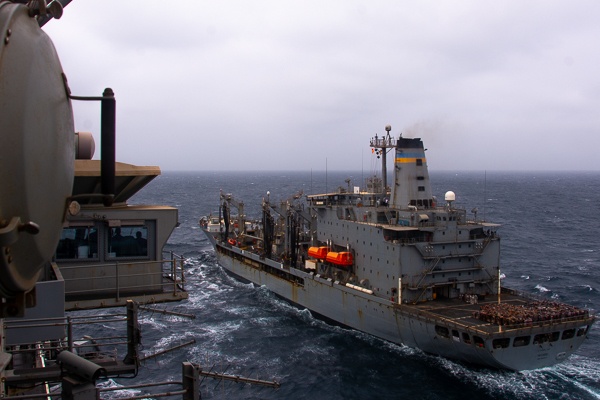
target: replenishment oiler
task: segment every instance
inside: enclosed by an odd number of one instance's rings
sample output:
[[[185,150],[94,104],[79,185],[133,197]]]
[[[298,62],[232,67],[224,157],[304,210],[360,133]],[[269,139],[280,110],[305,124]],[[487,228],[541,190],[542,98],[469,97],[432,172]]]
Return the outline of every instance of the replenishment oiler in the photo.
[[[455,206],[455,193],[446,192],[444,202],[438,204],[431,190],[424,147],[421,138],[390,137],[391,126],[386,126],[386,135],[369,140],[374,153],[382,159],[381,177],[368,178],[364,187],[342,187],[331,193],[295,197],[277,204],[270,203],[269,193],[262,201],[262,219],[248,220],[244,214],[243,204],[229,194],[221,193],[219,214],[200,219],[200,225],[213,245],[219,264],[229,272],[243,280],[265,286],[278,295],[325,318],[386,340],[466,363],[501,369],[520,371],[552,366],[568,358],[584,341],[595,319],[591,311],[555,301],[538,299],[501,286],[499,225],[478,219],[475,209],[468,217],[466,210]],[[386,157],[388,152],[394,155],[393,179],[388,188]]]

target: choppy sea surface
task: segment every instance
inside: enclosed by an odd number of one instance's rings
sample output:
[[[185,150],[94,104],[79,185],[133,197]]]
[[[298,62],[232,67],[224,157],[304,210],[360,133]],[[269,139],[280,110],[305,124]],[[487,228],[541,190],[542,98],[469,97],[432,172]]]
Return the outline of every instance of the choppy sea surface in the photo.
[[[258,216],[261,200],[269,190],[271,200],[283,200],[301,191],[305,194],[320,193],[347,186],[346,179],[350,177],[352,186],[360,186],[367,174],[356,172],[165,172],[134,197],[130,203],[171,205],[178,208],[180,225],[172,234],[166,249],[186,257],[188,300],[159,307],[195,315],[194,320],[143,312],[140,317],[145,354],[194,339],[196,343],[144,362],[135,383],[181,379],[181,361],[200,363],[205,370],[280,382],[280,388],[275,389],[239,383],[216,381],[207,377],[201,382],[202,399],[582,399],[600,399],[600,324],[594,324],[585,343],[565,362],[554,367],[518,373],[484,369],[462,364],[381,340],[360,332],[330,325],[313,317],[309,311],[296,308],[276,297],[266,288],[242,283],[227,275],[216,262],[214,252],[198,226],[199,218],[217,210],[220,189],[244,201],[247,215]],[[467,210],[478,209],[478,217],[504,225],[499,230],[502,240],[501,265],[505,286],[595,310],[600,309],[600,172],[432,172],[430,177],[434,194],[440,200],[449,189],[456,193],[456,205]],[[118,394],[152,398],[153,389],[140,388]],[[135,382],[116,378],[110,385],[127,385]]]

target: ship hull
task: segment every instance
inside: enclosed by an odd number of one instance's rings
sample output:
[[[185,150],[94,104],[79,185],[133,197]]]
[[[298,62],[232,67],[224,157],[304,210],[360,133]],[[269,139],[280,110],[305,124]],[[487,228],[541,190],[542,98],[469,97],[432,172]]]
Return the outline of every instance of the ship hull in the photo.
[[[309,309],[316,314],[334,322],[372,335],[391,342],[415,348],[451,359],[497,369],[518,370],[528,370],[551,366],[566,359],[585,340],[585,334],[567,339],[516,347],[502,347],[495,344],[494,339],[513,337],[533,337],[537,334],[549,331],[547,327],[530,327],[504,332],[500,326],[495,332],[488,327],[476,329],[437,315],[418,306],[400,304],[341,285],[333,280],[292,268],[233,246],[216,241],[212,235],[207,235],[213,239],[219,264],[230,273],[246,281],[265,286],[277,295],[298,306]],[[559,331],[588,328],[585,321],[571,321],[560,326],[554,325],[551,330]],[[445,328],[452,333],[457,332],[458,337],[441,335],[439,330]],[[467,332],[468,340],[463,340],[462,332]],[[474,332],[480,340],[475,344]]]

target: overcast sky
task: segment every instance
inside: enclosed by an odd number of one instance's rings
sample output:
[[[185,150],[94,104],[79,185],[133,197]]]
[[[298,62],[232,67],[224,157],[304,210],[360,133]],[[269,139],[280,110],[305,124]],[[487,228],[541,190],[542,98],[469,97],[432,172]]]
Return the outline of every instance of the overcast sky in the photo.
[[[383,134],[385,124],[391,124],[393,136],[423,137],[430,170],[600,170],[600,2],[594,1],[247,1],[173,1],[73,0],[60,20],[51,20],[44,28],[54,42],[74,95],[100,95],[106,86],[113,88],[117,101],[117,160],[131,163],[160,166],[165,170],[325,170],[362,170],[373,165],[368,140],[376,133]],[[74,102],[76,130],[94,132],[98,159],[100,143],[100,104]]]

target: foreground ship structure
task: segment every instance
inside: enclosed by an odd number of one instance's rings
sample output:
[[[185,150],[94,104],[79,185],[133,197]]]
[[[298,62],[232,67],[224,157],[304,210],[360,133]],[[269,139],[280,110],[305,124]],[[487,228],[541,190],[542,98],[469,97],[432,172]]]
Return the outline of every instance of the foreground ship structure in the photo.
[[[181,362],[181,379],[122,386],[108,379],[135,379],[143,361],[192,344],[194,340],[152,353],[141,354],[142,334],[138,319],[138,310],[193,319],[192,315],[149,307],[151,303],[179,301],[189,297],[185,289],[184,258],[163,249],[178,223],[178,209],[163,205],[141,205],[130,203],[131,198],[160,174],[160,168],[115,162],[116,102],[113,91],[107,88],[101,96],[76,96],[72,94],[52,41],[41,28],[50,19],[59,19],[70,0],[0,1],[0,139],[0,289],[0,399],[56,398],[86,400],[104,398],[152,398],[180,396],[184,399],[200,399],[200,377],[278,388],[278,383],[205,370],[189,361]],[[101,140],[101,160],[94,160],[95,144],[91,133],[75,132],[72,101],[100,102]],[[104,312],[96,312],[100,308],[113,308]],[[130,388],[141,393],[133,397]],[[65,311],[89,310],[70,314]]]
[[[128,204],[129,198],[160,174],[158,167],[141,167],[115,162],[115,97],[109,88],[101,97],[72,96],[54,44],[41,28],[50,18],[59,19],[70,0],[25,2],[0,0],[0,137],[3,141],[0,150],[0,296],[0,398],[50,398],[58,396],[71,399],[99,398],[100,388],[95,386],[98,379],[136,376],[140,365],[141,331],[138,322],[139,303],[180,300],[188,297],[183,286],[183,259],[173,256],[163,259],[163,246],[177,223],[177,209],[164,206],[137,206]],[[91,160],[95,147],[91,134],[75,133],[72,103],[76,101],[100,101],[102,128],[102,160]],[[200,367],[182,362],[183,389],[177,393],[198,399]],[[126,311],[66,315],[65,310],[126,306]]]
[[[372,138],[369,145],[382,160],[382,177],[369,178],[364,187],[340,187],[336,192],[306,196],[306,204],[301,196],[276,204],[270,203],[268,196],[263,202],[262,220],[249,221],[244,214],[243,204],[228,194],[221,193],[220,215],[200,219],[201,226],[214,246],[219,263],[229,272],[247,281],[266,286],[276,294],[333,321],[384,339],[452,359],[499,369],[526,370],[550,366],[563,361],[582,344],[595,318],[591,311],[553,301],[536,299],[501,286],[499,225],[478,220],[476,209],[470,217],[465,210],[455,207],[455,194],[447,191],[443,202],[438,203],[431,190],[423,141],[417,138],[392,138],[389,125],[386,136]],[[387,187],[386,158],[389,151],[394,157],[393,179]]]

